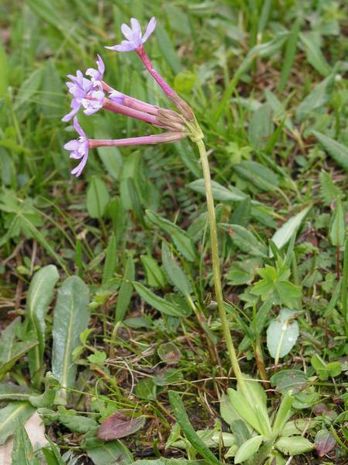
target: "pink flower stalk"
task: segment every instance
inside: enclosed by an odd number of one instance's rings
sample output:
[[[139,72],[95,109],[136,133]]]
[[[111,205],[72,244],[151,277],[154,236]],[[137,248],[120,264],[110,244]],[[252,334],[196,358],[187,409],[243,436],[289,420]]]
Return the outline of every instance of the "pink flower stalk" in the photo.
[[[105,48],[115,51],[123,52],[128,51],[135,51],[143,62],[144,65],[148,71],[158,84],[169,99],[173,102],[186,118],[190,120],[194,119],[193,112],[189,106],[171,87],[164,79],[154,68],[150,59],[146,53],[144,48],[144,44],[156,27],[156,20],[153,16],[148,24],[144,35],[142,35],[139,21],[134,18],[131,18],[131,27],[123,23],[120,29],[127,40],[123,40],[120,44],[113,46],[108,46]]]
[[[63,121],[70,121],[73,117],[73,126],[78,133],[80,137],[65,144],[64,148],[70,152],[70,157],[82,161],[70,172],[76,176],[80,176],[87,162],[89,149],[100,147],[146,145],[174,142],[188,136],[189,123],[194,117],[191,109],[176,93],[153,67],[151,62],[144,49],[144,44],[156,27],[156,21],[153,17],[148,24],[145,32],[143,35],[139,23],[135,18],[131,18],[131,27],[123,24],[121,29],[126,39],[119,44],[112,47],[106,47],[120,52],[135,50],[143,62],[146,68],[172,102],[179,108],[180,113],[169,109],[159,107],[117,91],[104,81],[105,64],[99,54],[97,60],[97,69],[88,68],[84,76],[79,69],[75,76],[69,75],[70,82],[66,83],[72,98],[71,111],[63,117]],[[76,114],[82,107],[85,114],[90,115],[102,109],[134,118],[160,128],[166,129],[167,131],[159,134],[119,139],[88,139],[78,122]]]

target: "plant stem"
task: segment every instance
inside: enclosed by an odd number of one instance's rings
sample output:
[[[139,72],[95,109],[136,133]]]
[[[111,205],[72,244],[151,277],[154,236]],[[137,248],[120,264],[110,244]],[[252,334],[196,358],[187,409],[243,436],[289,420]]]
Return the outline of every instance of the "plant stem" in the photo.
[[[203,171],[205,187],[207,207],[208,217],[210,232],[211,251],[215,294],[224,337],[233,371],[242,391],[244,390],[244,380],[241,372],[229,327],[226,311],[224,305],[221,282],[220,262],[219,258],[218,241],[216,219],[210,171],[207,153],[203,140],[199,138],[196,142],[199,152]]]

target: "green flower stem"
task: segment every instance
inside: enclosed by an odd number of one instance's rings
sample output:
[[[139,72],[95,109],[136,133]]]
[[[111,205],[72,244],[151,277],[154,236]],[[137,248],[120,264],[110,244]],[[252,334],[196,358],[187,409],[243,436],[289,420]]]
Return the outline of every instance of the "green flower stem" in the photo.
[[[210,171],[207,153],[204,142],[201,138],[197,138],[196,143],[199,151],[204,178],[209,226],[210,230],[210,235],[213,275],[215,293],[223,334],[226,344],[233,371],[241,390],[244,391],[244,380],[242,375],[233,343],[226,312],[224,304],[221,282],[220,262],[219,257],[218,241],[216,219]]]

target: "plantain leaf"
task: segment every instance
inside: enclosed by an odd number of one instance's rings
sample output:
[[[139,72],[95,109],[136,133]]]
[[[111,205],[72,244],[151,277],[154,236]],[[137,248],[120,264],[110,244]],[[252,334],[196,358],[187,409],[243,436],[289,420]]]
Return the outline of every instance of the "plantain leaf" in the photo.
[[[65,389],[73,386],[76,374],[76,366],[72,359],[72,353],[80,343],[80,334],[87,328],[90,315],[88,306],[89,300],[89,290],[85,283],[77,276],[73,276],[66,279],[63,283],[58,292],[57,302],[54,310],[53,331],[52,366],[52,371],[53,375],[60,383],[63,389]]]
[[[263,441],[263,436],[260,435],[252,437],[242,444],[242,445],[238,450],[235,456],[234,462],[235,464],[239,464],[247,460],[251,457],[257,452],[261,445]]]
[[[32,381],[34,387],[39,387],[40,383],[40,373],[43,367],[43,360],[45,345],[45,319],[49,305],[53,297],[54,288],[59,278],[57,268],[53,265],[49,265],[42,268],[34,275],[29,288],[26,307],[27,331],[30,337],[38,341],[38,343],[28,354],[30,375],[31,373]]]

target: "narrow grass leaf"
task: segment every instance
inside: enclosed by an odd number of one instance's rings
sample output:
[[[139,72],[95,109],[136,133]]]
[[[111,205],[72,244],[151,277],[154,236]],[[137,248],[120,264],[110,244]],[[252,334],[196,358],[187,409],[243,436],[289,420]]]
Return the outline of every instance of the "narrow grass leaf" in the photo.
[[[72,359],[72,353],[80,343],[80,334],[87,328],[90,315],[88,306],[89,300],[89,290],[85,283],[77,276],[73,276],[66,279],[63,283],[58,292],[57,302],[54,310],[53,331],[52,366],[52,372],[54,376],[60,383],[63,389],[73,387],[76,374],[76,366]]]
[[[298,42],[299,33],[300,25],[300,18],[297,18],[292,27],[288,38],[286,43],[285,54],[281,72],[280,80],[278,86],[278,91],[282,92],[285,88],[289,78],[291,70],[293,66],[296,54],[296,50]]]
[[[135,277],[135,269],[133,257],[130,254],[127,259],[123,280],[119,292],[115,312],[115,322],[123,321],[129,305],[130,303],[133,290],[133,286],[132,282]]]
[[[330,241],[333,246],[339,247],[343,247],[345,239],[345,215],[342,204],[341,200],[338,198],[336,201],[336,206],[330,227],[329,234]]]
[[[305,50],[307,57],[308,62],[324,77],[326,77],[331,73],[331,69],[324,56],[320,48],[319,42],[316,36],[318,34],[309,32],[310,33],[301,33],[300,38]]]
[[[116,269],[117,255],[117,249],[116,238],[114,234],[112,234],[109,240],[105,255],[105,261],[103,270],[102,283],[103,284],[104,284],[113,277],[114,274]]]
[[[164,314],[171,316],[180,317],[185,317],[189,315],[185,307],[182,307],[167,300],[155,294],[144,286],[144,285],[138,282],[133,282],[134,287],[137,292],[144,301],[157,310]]]
[[[45,333],[46,325],[45,320],[49,306],[53,298],[54,288],[59,278],[57,268],[53,265],[47,265],[34,274],[28,292],[26,308],[27,330],[28,335],[33,339],[39,342],[28,354],[30,372],[34,386],[38,387],[39,383],[39,375],[43,367],[43,360],[45,345]]]
[[[322,145],[327,152],[336,162],[336,163],[347,171],[348,171],[348,147],[321,133],[313,130],[312,133],[318,140]]]
[[[226,202],[239,202],[243,201],[248,198],[248,196],[234,187],[226,188],[215,181],[212,181],[212,187],[213,195],[214,199],[219,201]],[[194,191],[200,193],[204,195],[206,194],[205,190],[205,186],[204,179],[198,179],[188,184],[188,187]]]
[[[208,462],[213,465],[221,465],[221,463],[205,444],[201,438],[197,434],[191,424],[180,396],[177,392],[173,391],[169,391],[169,400],[175,417],[183,432],[187,439],[195,450]]]
[[[19,360],[23,357],[38,344],[37,341],[29,341],[27,342],[17,342],[13,347],[10,358],[4,363],[0,365],[0,380],[9,372],[16,363]]]

